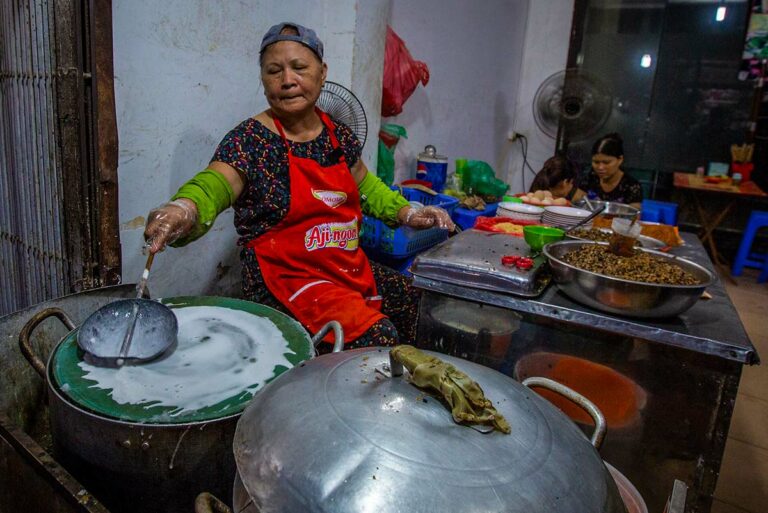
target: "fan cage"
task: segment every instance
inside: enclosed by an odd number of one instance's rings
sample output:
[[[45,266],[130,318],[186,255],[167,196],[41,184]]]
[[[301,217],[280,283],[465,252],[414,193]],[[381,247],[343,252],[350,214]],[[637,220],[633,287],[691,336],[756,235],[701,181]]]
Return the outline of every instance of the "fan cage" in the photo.
[[[335,120],[346,125],[353,131],[360,142],[363,147],[367,138],[367,120],[363,106],[356,96],[348,89],[338,83],[326,81],[322,88],[316,105]]]
[[[606,123],[612,110],[612,96],[603,83],[580,70],[561,70],[545,79],[536,92],[533,103],[533,112],[536,123],[540,130],[551,138],[559,138],[563,131],[572,142],[584,140],[596,134]]]

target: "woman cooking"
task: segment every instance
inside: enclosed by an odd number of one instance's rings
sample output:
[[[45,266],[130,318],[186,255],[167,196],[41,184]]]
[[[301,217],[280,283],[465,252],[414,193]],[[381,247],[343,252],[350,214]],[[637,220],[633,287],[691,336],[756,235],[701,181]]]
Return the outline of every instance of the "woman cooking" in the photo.
[[[344,329],[347,348],[371,345],[390,345],[414,341],[418,295],[403,276],[376,264],[371,264],[359,246],[361,210],[390,224],[421,228],[454,229],[448,213],[436,207],[413,209],[405,198],[390,189],[367,169],[360,158],[361,146],[349,127],[335,122],[315,106],[327,73],[322,44],[314,31],[295,23],[282,23],[272,27],[263,38],[260,51],[261,78],[269,108],[235,127],[220,143],[208,167],[181,187],[168,203],[150,212],[145,234],[152,252],[161,251],[166,244],[181,246],[205,234],[219,213],[232,205],[241,249],[243,293],[246,298],[288,312],[314,333],[330,320],[338,320]]]
[[[621,169],[624,159],[623,141],[617,133],[612,133],[604,136],[595,142],[592,149],[592,169],[588,176],[585,184],[581,187],[586,193],[588,198],[627,204],[639,209],[642,201],[642,188],[639,182]]]

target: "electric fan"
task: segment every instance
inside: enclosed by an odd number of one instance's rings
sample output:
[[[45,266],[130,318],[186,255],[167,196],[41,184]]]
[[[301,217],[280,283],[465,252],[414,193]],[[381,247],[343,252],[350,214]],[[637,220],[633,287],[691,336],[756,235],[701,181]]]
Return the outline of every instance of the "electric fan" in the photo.
[[[367,119],[362,104],[350,90],[337,83],[326,81],[322,88],[317,102],[317,106],[331,116],[333,119],[346,125],[355,133],[362,147],[365,143],[367,135]]]
[[[567,146],[567,142],[561,145],[562,141],[577,142],[593,137],[605,123],[611,114],[613,99],[606,86],[595,77],[577,69],[566,69],[549,76],[539,87],[533,101],[533,112],[536,123],[540,130],[550,137],[558,141],[557,147]]]

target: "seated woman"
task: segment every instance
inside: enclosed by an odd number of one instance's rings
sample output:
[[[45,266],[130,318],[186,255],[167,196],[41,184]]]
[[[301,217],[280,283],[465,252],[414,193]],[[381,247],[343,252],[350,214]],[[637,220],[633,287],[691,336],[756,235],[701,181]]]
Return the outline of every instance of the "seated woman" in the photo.
[[[583,187],[588,198],[627,204],[639,209],[643,198],[642,187],[639,182],[621,169],[624,159],[623,141],[617,133],[612,133],[604,136],[595,142],[592,149],[592,168]]]
[[[530,188],[530,192],[543,191],[549,191],[554,199],[563,198],[569,201],[579,201],[584,195],[584,191],[581,190],[574,184],[577,177],[577,168],[570,160],[563,156],[554,156],[547,160],[544,164],[542,168],[537,174]]]
[[[448,213],[434,206],[416,209],[367,170],[360,157],[361,145],[349,127],[333,120],[315,106],[327,73],[322,44],[314,31],[295,23],[281,23],[271,28],[263,38],[260,51],[261,81],[269,108],[243,121],[225,136],[206,169],[182,186],[169,203],[150,212],[145,234],[152,252],[162,251],[166,244],[183,245],[205,234],[221,211],[233,206],[243,266],[243,295],[248,299],[288,312],[314,334],[331,319],[341,322],[348,348],[414,342],[419,294],[402,275],[370,263],[360,247],[359,228],[363,211],[394,226],[454,228]]]

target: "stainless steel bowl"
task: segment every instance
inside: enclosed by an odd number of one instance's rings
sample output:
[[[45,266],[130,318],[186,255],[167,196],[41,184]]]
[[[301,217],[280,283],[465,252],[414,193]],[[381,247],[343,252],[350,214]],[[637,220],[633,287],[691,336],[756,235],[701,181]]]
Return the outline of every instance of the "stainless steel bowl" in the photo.
[[[668,259],[692,274],[701,282],[697,285],[671,285],[637,282],[608,276],[580,269],[561,260],[565,254],[589,244],[608,245],[603,243],[565,240],[546,245],[543,250],[552,270],[553,278],[563,292],[574,300],[591,307],[606,312],[621,315],[645,318],[656,318],[676,316],[692,307],[699,299],[705,288],[713,282],[714,278],[713,274],[702,266],[691,261],[661,252],[644,249],[639,249],[662,259]]]
[[[657,239],[643,235],[639,235],[638,240],[641,247],[648,249],[659,250],[668,246],[667,244]],[[576,236],[573,232],[566,233],[566,238],[574,240],[595,242],[589,239]],[[614,232],[609,228],[591,228],[597,230],[610,235]]]
[[[589,205],[583,200],[574,203],[574,206],[592,211],[594,211],[605,205],[605,209],[601,215],[611,217],[618,217],[631,219],[638,215],[640,211],[638,209],[626,204],[615,202],[596,200],[590,200]]]

